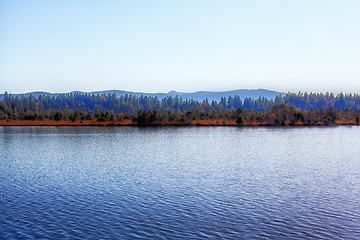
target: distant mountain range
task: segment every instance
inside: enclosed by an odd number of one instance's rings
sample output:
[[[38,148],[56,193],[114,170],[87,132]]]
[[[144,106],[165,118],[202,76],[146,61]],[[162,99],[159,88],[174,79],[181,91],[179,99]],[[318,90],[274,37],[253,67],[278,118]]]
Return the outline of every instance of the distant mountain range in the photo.
[[[238,96],[242,99],[248,98],[252,98],[256,99],[260,97],[264,97],[268,99],[274,99],[277,95],[285,93],[264,89],[237,89],[239,90],[223,91],[218,92],[206,91],[199,91],[191,93],[172,91],[165,93],[155,93],[135,92],[119,90],[110,90],[100,91],[86,92],[78,91],[68,92],[68,94],[73,93],[85,93],[98,95],[107,94],[111,94],[115,93],[117,97],[123,96],[127,94],[137,96],[146,96],[157,97],[160,99],[162,99],[169,96],[173,97],[177,96],[182,98],[184,100],[186,99],[191,100],[202,101],[206,99],[211,102],[212,100],[220,101],[221,97]],[[36,92],[31,92],[19,94],[11,94],[14,96],[29,96],[30,94],[36,97],[43,95],[56,96],[65,93],[56,93],[42,92],[38,91]],[[0,94],[0,99],[3,99],[4,94]]]

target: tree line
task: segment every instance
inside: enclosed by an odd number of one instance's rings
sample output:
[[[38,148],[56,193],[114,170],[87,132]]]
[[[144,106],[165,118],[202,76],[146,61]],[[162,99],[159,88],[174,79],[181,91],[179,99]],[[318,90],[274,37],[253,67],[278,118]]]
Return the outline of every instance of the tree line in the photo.
[[[239,125],[254,123],[265,125],[296,125],[300,123],[304,125],[331,124],[338,122],[358,124],[359,120],[360,98],[358,94],[307,93],[288,93],[284,95],[279,95],[274,99],[260,98],[256,99],[248,98],[242,99],[238,96],[223,98],[219,101],[206,101],[184,100],[178,97],[167,97],[160,100],[156,97],[126,95],[118,97],[114,94],[100,95],[81,93],[62,94],[57,96],[49,96],[43,95],[36,98],[32,95],[20,97],[5,93],[4,98],[0,100],[0,119],[41,120],[47,119],[52,120],[84,121],[89,120],[99,122],[106,121],[117,122],[125,120],[130,120],[138,125],[177,124],[192,124],[197,121],[207,120],[221,124],[225,122],[235,122]]]

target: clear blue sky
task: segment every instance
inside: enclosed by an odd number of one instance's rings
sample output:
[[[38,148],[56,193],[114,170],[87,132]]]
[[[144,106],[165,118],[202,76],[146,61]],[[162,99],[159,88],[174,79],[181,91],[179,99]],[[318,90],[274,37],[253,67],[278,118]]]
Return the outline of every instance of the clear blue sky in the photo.
[[[147,0],[109,1],[71,0],[67,1],[29,0],[0,0],[0,91],[16,93],[38,90],[57,92],[117,89],[151,92],[166,92],[173,89],[179,91],[216,90],[225,90],[245,88],[264,88],[283,91],[307,91],[360,92],[360,0],[313,0],[283,1],[259,0],[209,1],[201,0],[155,1]]]

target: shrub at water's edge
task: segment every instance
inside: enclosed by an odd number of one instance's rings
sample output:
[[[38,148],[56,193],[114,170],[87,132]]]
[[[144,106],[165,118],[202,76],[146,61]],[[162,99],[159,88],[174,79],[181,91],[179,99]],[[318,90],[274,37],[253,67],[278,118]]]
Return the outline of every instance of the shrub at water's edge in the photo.
[[[360,115],[359,111],[348,109],[338,110],[332,108],[302,111],[283,105],[276,105],[270,110],[261,112],[253,110],[244,110],[240,108],[235,110],[203,112],[198,111],[176,112],[160,110],[148,111],[139,111],[138,113],[130,114],[119,113],[115,114],[108,112],[92,114],[82,112],[66,114],[62,112],[57,112],[53,115],[19,115],[0,119],[0,125],[72,125],[76,126],[85,125],[99,125],[97,126],[122,125],[153,126],[164,126],[168,125],[181,126],[218,126],[222,125],[231,126],[310,126],[353,125],[359,125],[359,119]]]

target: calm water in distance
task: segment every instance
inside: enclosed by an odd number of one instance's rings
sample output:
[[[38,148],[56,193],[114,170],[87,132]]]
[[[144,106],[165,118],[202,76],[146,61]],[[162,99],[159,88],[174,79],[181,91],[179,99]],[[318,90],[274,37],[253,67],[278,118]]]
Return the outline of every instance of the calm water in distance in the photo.
[[[360,239],[360,127],[282,128],[192,127],[137,128],[133,127],[0,127],[0,239],[9,239],[160,239]]]

